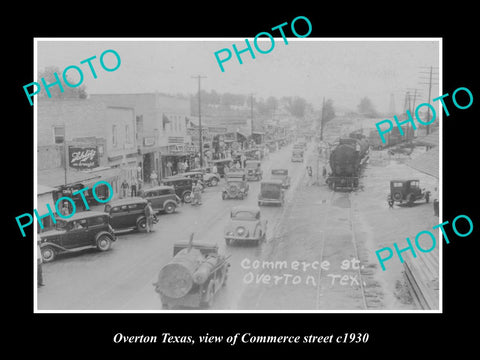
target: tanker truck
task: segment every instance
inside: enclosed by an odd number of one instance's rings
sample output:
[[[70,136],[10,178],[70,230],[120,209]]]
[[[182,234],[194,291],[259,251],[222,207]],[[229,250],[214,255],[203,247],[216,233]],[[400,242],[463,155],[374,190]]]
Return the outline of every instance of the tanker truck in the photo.
[[[155,287],[155,291],[160,295],[163,309],[169,309],[173,307],[199,307],[208,308],[212,306],[215,295],[226,283],[228,269],[230,265],[227,260],[229,258],[218,253],[218,245],[207,244],[200,242],[193,242],[193,235],[189,242],[178,242],[174,244],[173,257],[169,263],[162,267],[159,273],[157,282],[153,284]]]

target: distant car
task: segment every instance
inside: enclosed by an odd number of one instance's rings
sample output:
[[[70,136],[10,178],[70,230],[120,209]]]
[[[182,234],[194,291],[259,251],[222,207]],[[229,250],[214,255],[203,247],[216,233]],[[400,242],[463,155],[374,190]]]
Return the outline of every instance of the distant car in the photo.
[[[263,172],[261,168],[261,162],[258,160],[245,160],[245,165],[247,180],[261,180],[262,178]]]
[[[290,177],[288,174],[288,169],[272,169],[271,172],[271,178],[275,180],[281,180],[282,182],[282,187],[287,190],[290,186]]]
[[[295,149],[295,147],[292,151],[291,160],[291,162],[303,162],[304,160],[304,153],[303,149]]]
[[[192,199],[192,191],[193,179],[185,177],[169,177],[161,180],[161,184],[167,186],[173,186],[176,194],[182,201],[186,203],[190,203]]]
[[[114,241],[116,241],[116,236],[110,224],[110,216],[105,213],[97,211],[87,211],[76,213],[68,219],[63,219],[57,218],[55,228],[39,234],[40,239],[40,247],[42,258],[45,263],[53,261],[58,254],[65,253],[74,252],[92,248],[96,248],[100,251],[106,251],[110,249]]]
[[[224,237],[227,245],[230,245],[233,241],[252,242],[257,246],[261,240],[265,240],[267,228],[267,221],[261,220],[260,208],[255,206],[238,206],[231,209],[230,220],[225,229]]]
[[[223,188],[222,195],[222,199],[231,199],[231,198],[243,200],[248,194],[249,187],[248,183],[246,179],[245,171],[231,171],[233,172],[228,172],[225,178],[226,182]]]
[[[281,206],[284,204],[284,197],[283,180],[269,180],[267,181],[262,181],[261,183],[260,192],[258,196],[258,205],[260,206],[266,204],[277,204]]]
[[[104,211],[109,214],[111,218],[110,223],[115,232],[127,230],[137,230],[144,233],[147,229],[146,225],[145,208],[148,201],[141,197],[132,197],[113,201],[106,204],[104,208]]]
[[[145,189],[139,190],[139,195],[147,200],[151,201],[152,208],[156,212],[164,212],[168,214],[174,213],[176,209],[181,203],[181,199],[176,195],[175,190],[173,186],[156,186],[152,188]]]
[[[421,189],[419,180],[415,179],[416,180],[394,180],[390,181],[390,193],[388,197],[388,202],[391,207],[395,201],[401,203],[406,202],[408,206],[412,206],[415,201],[425,199],[426,203],[428,203],[430,198],[430,191],[425,191],[425,189]]]

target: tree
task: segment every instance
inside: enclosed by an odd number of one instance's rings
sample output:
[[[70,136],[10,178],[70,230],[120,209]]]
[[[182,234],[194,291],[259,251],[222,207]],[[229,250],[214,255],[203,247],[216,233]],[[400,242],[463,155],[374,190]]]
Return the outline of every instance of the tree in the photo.
[[[362,98],[358,106],[357,107],[359,113],[363,114],[368,117],[373,118],[378,117],[378,114],[370,99],[367,97],[363,97],[365,98]]]
[[[323,115],[324,123],[325,123],[331,120],[335,117],[335,111],[333,105],[333,100],[329,99],[325,102],[325,107],[323,111]]]
[[[87,97],[86,89],[85,85],[81,85],[77,87],[71,87],[62,82],[62,87],[65,91],[61,92],[60,86],[56,85],[49,88],[50,93],[52,98],[61,98],[59,99],[71,98],[69,99],[75,98],[86,99]],[[41,71],[38,76],[39,79],[44,78],[46,84],[50,84],[57,81],[55,77],[54,73],[56,73],[61,82],[62,80],[62,73],[58,67],[53,66],[49,66],[44,69],[42,73]],[[37,95],[42,98],[48,98],[47,91],[42,91]],[[73,84],[76,82],[67,76],[67,81]]]
[[[285,102],[286,108],[292,115],[299,118],[303,118],[305,114],[306,106],[307,103],[305,99],[301,97],[295,96],[297,97],[286,97],[282,98]]]

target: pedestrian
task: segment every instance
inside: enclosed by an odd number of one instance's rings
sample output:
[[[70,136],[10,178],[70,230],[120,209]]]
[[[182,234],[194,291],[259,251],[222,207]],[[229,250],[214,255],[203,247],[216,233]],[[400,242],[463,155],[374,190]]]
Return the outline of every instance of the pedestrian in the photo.
[[[195,181],[192,187],[192,191],[193,195],[192,205],[200,205],[202,204],[201,193],[202,187],[199,181]]]
[[[121,184],[122,198],[128,197],[127,196],[127,192],[128,194],[129,185],[125,178]]]
[[[42,259],[40,244],[40,242],[37,242],[37,285],[38,287],[43,286],[45,285],[43,280]]]
[[[307,170],[308,178],[307,186],[311,186],[312,185],[313,177],[313,173],[312,168],[311,166],[307,166]]]
[[[158,185],[157,181],[158,177],[155,171],[156,170],[153,170],[150,176],[150,179],[151,183],[153,186]]]
[[[60,212],[61,212],[62,215],[66,216],[70,214],[69,205],[68,207],[68,202],[66,201],[64,201]]]
[[[172,165],[171,161],[167,161],[166,168],[167,166],[167,176],[171,176],[172,174]]]
[[[184,171],[187,172],[188,172],[189,166],[188,162],[186,161],[188,160],[185,160],[184,165]]]
[[[146,226],[146,230],[147,232],[151,232],[154,231],[153,228],[153,222],[154,212],[151,206],[151,201],[148,201],[146,206],[145,207]]]
[[[214,174],[218,174],[218,169],[215,163],[212,168],[212,173]]]
[[[138,182],[136,178],[135,177],[132,179],[131,188],[131,197],[133,197],[137,196],[137,186]]]

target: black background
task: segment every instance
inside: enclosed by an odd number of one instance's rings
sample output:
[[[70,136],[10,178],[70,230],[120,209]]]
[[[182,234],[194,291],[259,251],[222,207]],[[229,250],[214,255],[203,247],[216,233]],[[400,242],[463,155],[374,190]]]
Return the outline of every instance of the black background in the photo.
[[[336,8],[319,3],[314,6],[296,7],[288,3],[262,8],[241,3],[201,4],[195,5],[183,4],[174,10],[162,3],[146,5],[121,3],[111,3],[103,9],[92,3],[56,4],[49,2],[13,12],[18,20],[2,24],[4,39],[4,72],[8,78],[8,85],[3,87],[4,109],[8,109],[8,116],[4,119],[4,153],[8,154],[4,176],[4,193],[9,195],[5,201],[3,215],[3,250],[6,261],[3,265],[3,296],[7,303],[3,308],[8,322],[1,322],[8,335],[7,344],[20,352],[28,347],[38,354],[56,358],[71,354],[95,356],[101,353],[106,355],[167,356],[167,351],[177,354],[188,351],[194,356],[207,349],[212,357],[224,349],[231,353],[246,350],[259,356],[267,356],[273,352],[319,355],[341,355],[346,350],[353,354],[380,357],[441,353],[444,349],[455,348],[462,353],[475,342],[478,279],[478,231],[479,221],[476,200],[480,181],[476,171],[479,165],[478,154],[478,81],[472,80],[478,76],[477,36],[478,20],[473,18],[475,10],[459,3],[452,4],[447,8],[435,3],[425,6],[412,3],[385,5],[381,8],[371,5],[342,3]],[[456,109],[450,100],[446,100],[451,116],[443,118],[443,219],[451,222],[458,214],[467,214],[473,221],[475,228],[470,237],[458,238],[449,230],[450,244],[444,245],[443,290],[444,314],[115,314],[33,314],[33,256],[32,235],[22,239],[14,217],[33,210],[33,110],[26,98],[22,86],[33,81],[33,37],[250,37],[301,15],[308,17],[314,30],[309,37],[443,37],[443,93],[452,93],[457,87],[466,87],[473,92],[474,104],[467,110]],[[298,345],[229,345],[129,344],[113,344],[112,337],[119,332],[130,335],[160,335],[165,332],[177,335],[200,335],[207,333],[226,336],[245,331],[257,335],[322,335],[367,332],[371,335],[367,344],[338,345],[334,344]]]

